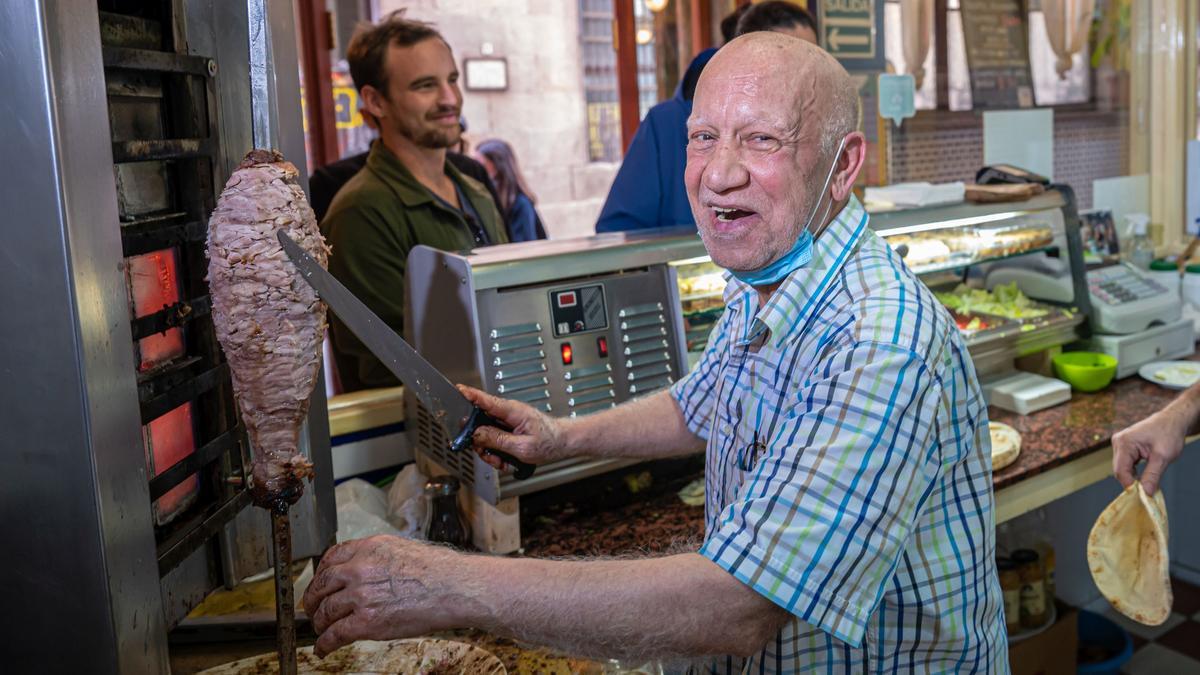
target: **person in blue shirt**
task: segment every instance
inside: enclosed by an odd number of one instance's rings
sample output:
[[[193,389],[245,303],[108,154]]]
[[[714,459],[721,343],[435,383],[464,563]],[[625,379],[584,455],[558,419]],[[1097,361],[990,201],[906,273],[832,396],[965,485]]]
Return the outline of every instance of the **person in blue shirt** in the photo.
[[[640,124],[611,187],[595,228],[597,233],[677,226],[696,226],[684,187],[683,174],[686,162],[686,124],[692,109],[692,100],[696,84],[704,67],[716,52],[715,48],[701,51],[689,65],[672,98],[652,107]],[[810,13],[795,4],[778,0],[770,0],[754,5],[744,5],[720,22],[725,43],[746,32],[769,31],[784,33],[817,45],[817,25]]]
[[[483,165],[496,188],[498,199],[497,203],[508,227],[509,240],[513,242],[526,241],[547,238],[543,224],[534,207],[535,199],[522,174],[511,146],[503,140],[491,139],[480,144],[475,153],[475,159]]]
[[[683,173],[686,162],[686,122],[692,110],[692,96],[701,72],[717,49],[707,49],[696,56],[688,67],[672,98],[654,106],[647,112],[626,152],[621,166],[614,180],[596,226],[596,233],[685,225],[695,227],[691,208],[684,188]]]

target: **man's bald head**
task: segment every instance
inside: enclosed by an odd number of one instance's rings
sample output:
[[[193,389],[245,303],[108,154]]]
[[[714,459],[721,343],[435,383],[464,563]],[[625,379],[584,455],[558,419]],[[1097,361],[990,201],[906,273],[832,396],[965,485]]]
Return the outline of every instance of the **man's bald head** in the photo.
[[[818,47],[797,38],[773,32],[753,32],[737,38],[717,52],[700,76],[688,125],[688,156],[685,183],[701,237],[715,263],[735,271],[761,270],[787,253],[807,227],[815,235],[844,204],[865,157],[865,140],[858,128],[858,94],[851,78],[836,60]]]
[[[840,63],[817,45],[772,30],[743,34],[717,52],[702,73],[696,92],[696,99],[701,98],[705,80],[726,77],[758,79],[760,86],[794,97],[794,105],[806,139],[816,140],[823,156],[828,157],[835,151],[842,138],[858,128],[860,115],[857,88],[850,76]],[[821,122],[813,127],[809,122]]]

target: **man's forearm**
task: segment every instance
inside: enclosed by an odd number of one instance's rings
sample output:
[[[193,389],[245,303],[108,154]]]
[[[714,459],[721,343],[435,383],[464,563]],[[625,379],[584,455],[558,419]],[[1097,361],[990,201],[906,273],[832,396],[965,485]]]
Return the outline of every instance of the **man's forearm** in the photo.
[[[703,450],[703,441],[688,429],[678,406],[669,392],[663,391],[604,412],[572,420],[566,424],[564,438],[565,449],[572,456],[585,455],[647,459],[664,458],[694,453]]]
[[[789,615],[702,556],[695,553],[661,558],[625,561],[556,561],[469,556],[456,574],[463,575],[461,611],[457,623],[560,649],[573,655],[626,658],[649,657],[667,658],[756,653],[781,627]]]
[[[1185,436],[1195,433],[1200,429],[1200,382],[1186,390],[1163,411],[1168,412],[1179,421]]]

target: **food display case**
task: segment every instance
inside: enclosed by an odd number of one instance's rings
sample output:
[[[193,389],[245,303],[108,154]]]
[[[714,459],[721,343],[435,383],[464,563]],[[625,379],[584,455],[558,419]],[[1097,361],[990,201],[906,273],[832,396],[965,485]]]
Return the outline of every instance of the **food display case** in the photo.
[[[1070,187],[1054,186],[1044,193],[1026,201],[991,204],[962,203],[915,209],[872,211],[870,227],[898,252],[956,320],[981,377],[1011,369],[1013,360],[1087,337],[1087,320],[1090,310],[1079,220]],[[990,271],[1007,266],[1037,264],[1042,262],[1066,269],[1073,292],[1070,301],[1055,303],[1028,298],[1015,283],[987,286]]]
[[[1086,337],[1089,308],[1079,224],[1072,191],[1067,186],[1057,186],[1027,201],[993,204],[962,203],[915,209],[871,211],[870,227],[890,244],[954,316],[965,339],[978,372],[983,375],[1011,369],[1013,360]],[[727,276],[704,254],[673,261],[690,364],[694,364],[706,345],[708,336],[724,309],[723,292]],[[1053,258],[1069,266],[1076,302],[1054,303],[1034,300],[1024,295],[1013,283],[989,289],[984,287],[988,271],[1020,258],[1038,257]]]
[[[724,293],[727,278],[724,270],[714,264],[706,254],[670,262],[670,267],[674,270],[680,301],[680,305],[690,369],[703,352],[710,334],[724,310]]]

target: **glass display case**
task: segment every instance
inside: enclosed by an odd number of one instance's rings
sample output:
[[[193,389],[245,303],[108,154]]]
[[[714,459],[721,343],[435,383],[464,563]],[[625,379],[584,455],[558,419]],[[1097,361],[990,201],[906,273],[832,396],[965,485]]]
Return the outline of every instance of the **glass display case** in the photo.
[[[925,208],[871,212],[870,227],[897,251],[954,317],[980,374],[1011,368],[1012,360],[1086,337],[1086,315],[1090,312],[1078,217],[1071,189],[1061,185],[1026,201],[991,204],[962,203]],[[1030,299],[1013,283],[984,287],[989,271],[998,266],[1029,263],[1035,257],[1066,265],[1079,303],[1056,304]]]
[[[726,273],[705,255],[672,262],[671,266],[675,273],[679,294],[687,349],[690,367],[696,361],[705,348],[710,333],[724,310],[724,292],[726,284]]]
[[[1086,337],[1087,294],[1079,220],[1070,188],[1056,187],[1027,201],[992,204],[963,203],[915,209],[871,211],[871,228],[896,250],[955,318],[980,373],[1010,368],[1014,359]],[[678,287],[689,360],[692,365],[704,349],[713,326],[724,310],[725,272],[704,255],[672,261]],[[1069,266],[1076,298],[1084,298],[1082,304],[1053,304],[1029,299],[1012,284],[985,290],[983,282],[989,269],[1015,259],[1037,256],[1062,260]]]

